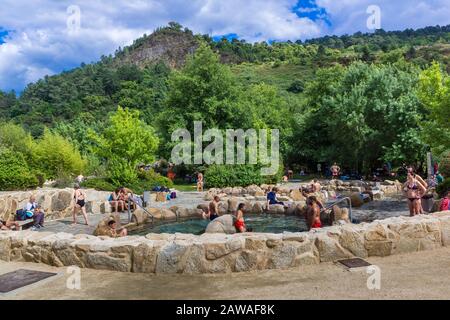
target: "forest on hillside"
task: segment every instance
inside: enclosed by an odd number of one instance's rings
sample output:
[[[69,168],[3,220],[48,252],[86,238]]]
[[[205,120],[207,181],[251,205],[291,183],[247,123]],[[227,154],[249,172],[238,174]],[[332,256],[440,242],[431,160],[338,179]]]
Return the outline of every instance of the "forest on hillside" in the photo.
[[[136,40],[132,46],[117,50],[115,56],[103,56],[98,63],[82,64],[79,68],[54,76],[48,76],[26,87],[18,98],[14,92],[0,92],[0,189],[29,188],[41,184],[44,179],[64,180],[81,173],[97,176],[96,187],[107,189],[120,185],[146,187],[171,183],[153,171],[142,173],[135,168],[141,163],[150,163],[159,159],[169,159],[172,147],[171,134],[177,128],[192,128],[194,121],[203,121],[205,128],[280,129],[280,150],[284,166],[314,166],[318,163],[339,162],[342,167],[366,173],[388,161],[395,167],[404,163],[423,165],[425,153],[431,149],[437,160],[448,161],[450,150],[450,26],[391,32],[379,30],[374,33],[327,37],[301,42],[249,43],[238,39],[214,41],[207,35],[195,35],[175,22],[154,32],[159,36],[169,33],[182,33],[197,40],[200,46],[181,69],[171,69],[161,61],[141,68],[131,63],[121,63],[119,59],[140,48],[153,34]],[[177,167],[179,176],[201,170],[220,186],[237,183],[246,184],[266,182],[260,175],[255,174],[257,167],[243,165],[225,168],[186,166]],[[249,177],[245,182],[232,180],[235,175]]]

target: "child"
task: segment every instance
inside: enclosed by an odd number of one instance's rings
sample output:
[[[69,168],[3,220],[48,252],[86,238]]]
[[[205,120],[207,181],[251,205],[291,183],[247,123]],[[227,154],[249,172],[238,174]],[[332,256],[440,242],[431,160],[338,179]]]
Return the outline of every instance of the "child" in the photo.
[[[247,231],[244,219],[244,208],[245,204],[241,203],[242,204],[239,204],[236,215],[236,219],[235,226],[238,232],[243,233]]]

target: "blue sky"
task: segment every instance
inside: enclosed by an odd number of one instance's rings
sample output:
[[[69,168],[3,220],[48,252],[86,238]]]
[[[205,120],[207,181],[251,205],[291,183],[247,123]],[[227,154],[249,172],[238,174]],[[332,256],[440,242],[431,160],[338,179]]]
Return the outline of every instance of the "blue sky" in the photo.
[[[266,0],[127,0],[57,0],[2,0],[0,15],[0,90],[6,91],[13,89],[20,92],[29,83],[48,75],[59,73],[85,63],[96,61],[104,54],[111,54],[120,46],[131,44],[133,40],[145,33],[149,34],[157,27],[166,25],[170,21],[177,21],[197,33],[206,33],[218,40],[224,35],[230,38],[236,37],[252,42],[277,40],[277,41],[305,39],[335,34],[350,34],[358,31],[369,32],[366,22],[369,16],[366,9],[371,5],[378,5],[381,10],[381,27],[386,30],[401,30],[407,28],[418,28],[430,25],[450,25],[450,0]],[[68,21],[74,21],[74,11],[67,8],[75,4],[80,10],[80,28],[74,31],[68,27]]]

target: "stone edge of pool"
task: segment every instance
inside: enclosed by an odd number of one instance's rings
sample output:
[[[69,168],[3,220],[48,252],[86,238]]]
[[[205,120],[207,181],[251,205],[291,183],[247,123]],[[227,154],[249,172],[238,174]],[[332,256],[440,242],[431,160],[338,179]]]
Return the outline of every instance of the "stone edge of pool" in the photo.
[[[86,235],[74,235],[66,233],[58,233],[23,231],[0,231],[0,259],[4,261],[23,261],[41,263],[59,267],[70,266],[126,272],[166,274],[175,273],[197,274],[204,273],[223,273],[292,268],[353,257],[386,256],[434,249],[444,246],[450,246],[450,210],[426,216],[390,218],[357,225],[350,224],[330,227],[315,231],[299,233],[265,234],[254,233],[229,235],[221,234],[205,234],[198,236],[187,234],[149,234],[145,236],[132,236],[116,239]]]

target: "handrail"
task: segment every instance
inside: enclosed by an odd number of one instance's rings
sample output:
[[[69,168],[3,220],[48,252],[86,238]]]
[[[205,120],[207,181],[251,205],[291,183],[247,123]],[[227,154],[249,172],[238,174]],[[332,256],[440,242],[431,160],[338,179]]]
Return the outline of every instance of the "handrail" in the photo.
[[[323,211],[328,210],[332,208],[334,206],[345,201],[347,201],[349,208],[349,217],[351,222],[353,221],[352,216],[352,207],[351,198],[347,197],[343,198],[342,198],[336,201],[327,207],[321,210]]]
[[[153,226],[154,222],[154,217],[147,209],[142,206],[137,202],[134,200],[132,196],[130,196],[129,199],[130,200],[139,207],[146,213],[150,216],[151,220],[151,223]],[[129,218],[129,222],[131,222],[131,218],[130,213],[131,215],[130,207],[128,207]]]

